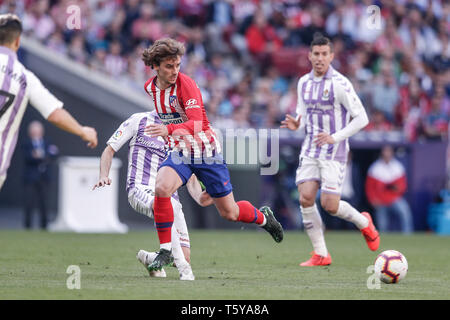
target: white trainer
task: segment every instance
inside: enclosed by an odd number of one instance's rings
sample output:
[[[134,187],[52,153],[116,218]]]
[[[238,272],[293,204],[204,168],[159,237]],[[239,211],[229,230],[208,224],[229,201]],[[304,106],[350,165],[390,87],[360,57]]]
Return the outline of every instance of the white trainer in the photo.
[[[178,268],[177,266],[180,276],[180,280],[188,280],[192,281],[195,280],[195,277],[192,271],[191,266],[191,265],[187,263],[182,265],[181,264]]]
[[[164,269],[154,271],[150,271],[148,270],[148,266],[152,263],[157,254],[156,252],[148,252],[144,250],[139,250],[139,251],[136,256],[136,257],[144,266],[149,273],[150,277],[164,278],[166,277],[166,273]]]

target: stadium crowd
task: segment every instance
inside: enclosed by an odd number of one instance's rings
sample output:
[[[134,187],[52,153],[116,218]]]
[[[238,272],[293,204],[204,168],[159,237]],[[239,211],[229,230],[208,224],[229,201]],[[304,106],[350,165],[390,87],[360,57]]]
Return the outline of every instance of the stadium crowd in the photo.
[[[335,60],[332,65],[351,80],[369,115],[370,123],[365,130],[397,130],[403,132],[409,141],[421,139],[447,139],[450,113],[450,2],[443,0],[315,0],[148,0],[6,0],[1,3],[0,12],[14,12],[22,18],[25,34],[42,42],[50,49],[108,75],[133,89],[143,93],[143,84],[154,72],[141,61],[141,52],[156,39],[167,36],[183,41],[188,50],[182,63],[182,71],[195,79],[201,90],[210,120],[217,128],[277,127],[286,113],[295,114],[297,80],[300,75],[310,70],[307,53],[314,34],[318,32],[331,38],[334,45]],[[81,24],[79,29],[70,30],[67,26],[69,15],[67,7],[77,5],[81,14]]]

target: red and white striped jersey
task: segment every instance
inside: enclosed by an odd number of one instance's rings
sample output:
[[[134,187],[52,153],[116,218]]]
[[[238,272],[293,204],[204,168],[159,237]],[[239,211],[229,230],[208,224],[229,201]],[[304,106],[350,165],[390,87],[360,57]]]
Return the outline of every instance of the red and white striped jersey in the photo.
[[[168,145],[170,149],[177,151],[182,151],[184,156],[192,155],[196,158],[213,156],[215,152],[221,153],[221,147],[214,131],[211,127],[205,111],[200,90],[193,79],[182,73],[179,73],[177,78],[176,83],[164,90],[160,90],[156,85],[156,76],[148,80],[145,84],[144,88],[151,98],[151,102],[163,123],[167,126],[168,132]]]

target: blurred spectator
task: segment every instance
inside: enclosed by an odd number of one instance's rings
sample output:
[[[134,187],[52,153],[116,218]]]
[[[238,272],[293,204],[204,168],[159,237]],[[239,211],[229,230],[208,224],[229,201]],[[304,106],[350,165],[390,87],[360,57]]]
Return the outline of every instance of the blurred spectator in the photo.
[[[441,104],[443,97],[436,95],[431,99],[431,110],[426,116],[423,120],[423,128],[425,136],[430,139],[435,139],[444,140],[447,138],[449,122],[450,118],[448,113],[441,109]]]
[[[411,211],[407,202],[403,197],[407,187],[407,181],[405,169],[403,165],[394,157],[394,152],[392,146],[384,146],[381,151],[381,157],[369,167],[365,188],[367,197],[370,203],[375,209],[375,215],[378,229],[382,232],[389,231],[389,219],[392,215],[396,217],[400,224],[400,230],[404,233],[411,233],[413,230],[413,224]]]
[[[163,36],[163,25],[160,20],[156,18],[156,13],[154,5],[148,2],[146,2],[141,5],[139,19],[135,20],[132,26],[132,37],[140,41],[145,40],[149,40],[153,42]]]
[[[370,131],[387,132],[391,130],[392,130],[393,126],[392,125],[389,121],[387,121],[383,112],[378,110],[376,110],[372,113],[369,124],[363,130]]]
[[[393,74],[389,68],[385,68],[381,73],[379,81],[373,86],[373,90],[372,103],[374,109],[383,113],[385,117],[390,123],[394,122],[395,113],[395,109],[399,100],[398,88]]]
[[[417,78],[411,78],[407,86],[400,89],[400,103],[397,109],[397,123],[403,126],[406,137],[410,141],[416,141],[422,133],[421,120],[430,109],[430,100],[425,92],[420,87]]]
[[[245,34],[247,41],[248,48],[250,52],[259,63],[263,67],[270,65],[271,58],[271,54],[280,48],[282,44],[281,39],[277,35],[273,27],[269,23],[266,17],[261,10],[260,10],[255,13],[253,22],[247,30]]]
[[[85,41],[85,40],[82,33],[75,33],[69,45],[68,49],[68,53],[69,57],[78,62],[82,63],[86,63],[88,58],[88,54],[86,50]]]
[[[58,148],[54,145],[50,144],[44,137],[44,128],[41,122],[37,121],[32,121],[28,127],[28,137],[22,146],[25,164],[24,171],[24,192],[25,196],[24,209],[24,227],[29,230],[32,226],[32,212],[36,205],[40,214],[40,228],[46,230],[48,221],[47,212],[48,205],[47,201],[50,178],[50,172],[49,168],[51,161],[55,158],[58,153]]]
[[[52,34],[55,29],[55,23],[53,19],[47,14],[49,11],[49,0],[39,0],[30,5],[30,10],[26,12],[23,21],[23,29],[25,34],[33,33],[36,38],[40,40],[44,40]]]
[[[110,44],[109,51],[104,60],[105,71],[114,77],[118,77],[122,75],[126,71],[127,67],[127,60],[121,56],[121,45],[119,41],[115,41]]]
[[[47,42],[47,47],[53,51],[64,55],[67,53],[68,49],[64,40],[63,34],[59,32],[54,32],[50,37]]]

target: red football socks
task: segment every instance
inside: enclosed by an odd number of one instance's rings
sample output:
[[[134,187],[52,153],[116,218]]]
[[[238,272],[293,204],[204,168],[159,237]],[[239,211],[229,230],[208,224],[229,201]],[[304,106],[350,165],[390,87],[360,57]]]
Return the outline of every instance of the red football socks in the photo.
[[[155,224],[159,238],[160,244],[169,243],[171,242],[171,230],[174,219],[174,215],[170,197],[159,197],[155,196],[154,203],[154,216]]]
[[[249,202],[247,201],[238,201],[237,204],[239,207],[239,212],[238,221],[244,222],[247,223],[255,223],[259,225],[263,223],[264,221],[264,215]]]

